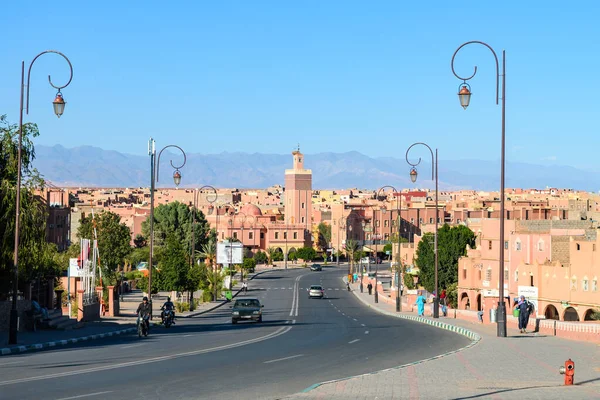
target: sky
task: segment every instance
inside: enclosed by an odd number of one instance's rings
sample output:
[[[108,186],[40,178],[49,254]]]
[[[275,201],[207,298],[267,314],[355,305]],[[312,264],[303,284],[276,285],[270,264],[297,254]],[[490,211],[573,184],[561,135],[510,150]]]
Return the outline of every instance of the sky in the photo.
[[[600,2],[508,1],[501,3],[468,1],[457,3],[442,1],[419,2],[334,0],[326,1],[113,1],[89,2],[66,0],[57,3],[35,0],[27,2],[10,1],[3,5],[2,62],[0,66],[0,113],[18,123],[21,60],[26,60],[25,70],[36,54],[48,49],[60,50],[71,60],[74,71],[72,83],[62,90],[67,106],[60,120],[53,113],[51,104],[56,91],[48,85],[47,74],[57,86],[68,81],[68,66],[61,57],[51,54],[40,57],[32,67],[29,121],[38,123],[41,134],[34,143],[70,147],[89,145],[133,154],[146,155],[148,138],[156,138],[157,148],[174,143],[190,153],[248,152],[285,154],[299,145],[304,153],[359,151],[371,157],[404,157],[407,148],[417,140],[439,149],[439,159],[500,159],[501,107],[495,103],[496,70],[493,54],[482,45],[468,45],[456,57],[455,68],[460,75],[470,75],[477,64],[478,74],[469,82],[473,93],[469,109],[460,108],[457,93],[460,82],[452,73],[450,62],[454,51],[465,41],[480,40],[494,48],[502,64],[502,50],[506,50],[506,156],[508,161],[575,166],[600,171],[599,98]]]

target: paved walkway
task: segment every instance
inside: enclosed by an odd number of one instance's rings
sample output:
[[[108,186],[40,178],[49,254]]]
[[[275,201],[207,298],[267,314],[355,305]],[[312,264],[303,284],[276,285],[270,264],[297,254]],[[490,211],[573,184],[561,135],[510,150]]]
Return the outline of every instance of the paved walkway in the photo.
[[[579,342],[533,334],[521,334],[515,329],[509,329],[507,338],[496,338],[496,325],[481,325],[451,318],[442,317],[436,323],[452,324],[459,328],[464,328],[478,334],[481,338],[471,348],[436,359],[383,371],[322,384],[308,389],[303,393],[288,397],[296,399],[495,399],[600,399],[600,344]],[[372,296],[359,292],[358,285],[353,285],[354,293],[361,301],[380,312],[396,316],[395,305],[382,302],[375,304]],[[569,357],[575,362],[575,386],[564,387],[564,376],[559,374],[559,369]],[[417,318],[415,313],[401,313],[404,317]],[[410,346],[410,343],[403,343],[398,346]],[[421,318],[431,322],[432,318]]]
[[[0,332],[0,356],[55,347],[97,339],[135,332],[137,318],[135,312],[144,295],[138,290],[124,295],[120,307],[121,315],[117,317],[102,317],[101,321],[87,322],[83,327],[71,330],[39,330],[35,332],[18,332],[18,345],[8,345],[8,332]],[[225,304],[225,299],[212,302],[200,303],[195,310],[176,314],[178,318],[192,317],[208,312]],[[160,308],[166,299],[168,293],[160,293],[153,297],[154,320],[158,321],[160,314]],[[254,273],[250,274],[250,280],[260,274],[273,269],[272,267],[258,266]],[[242,288],[240,283],[232,289],[234,295]]]

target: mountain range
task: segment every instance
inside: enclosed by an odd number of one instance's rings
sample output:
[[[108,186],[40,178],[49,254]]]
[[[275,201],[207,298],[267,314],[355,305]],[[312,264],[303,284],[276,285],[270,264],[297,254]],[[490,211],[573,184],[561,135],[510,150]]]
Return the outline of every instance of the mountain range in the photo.
[[[57,186],[82,187],[148,187],[150,178],[150,160],[148,156],[133,155],[91,146],[67,148],[60,145],[50,146],[37,145],[34,165],[47,180]],[[372,157],[353,151],[344,153],[334,153],[328,152],[305,155],[305,167],[313,171],[313,189],[342,189],[349,188],[376,189],[385,185],[392,185],[398,188],[434,188],[431,178],[431,163],[422,161],[418,168],[419,173],[417,183],[413,184],[409,177],[410,168],[405,159],[386,157]],[[292,154],[236,153],[223,152],[219,154],[188,153],[186,165],[181,169],[182,178],[181,187],[196,187],[207,184],[217,187],[238,188],[263,188],[284,183],[284,170],[292,168]],[[600,190],[600,183],[595,172],[567,166],[547,166],[514,162],[506,162],[506,188],[538,188],[553,187],[592,191]],[[500,161],[466,160],[439,160],[439,186],[441,190],[471,189],[489,191],[499,189]],[[158,187],[173,187],[171,160],[176,164],[181,163],[181,154],[167,152],[162,153]]]

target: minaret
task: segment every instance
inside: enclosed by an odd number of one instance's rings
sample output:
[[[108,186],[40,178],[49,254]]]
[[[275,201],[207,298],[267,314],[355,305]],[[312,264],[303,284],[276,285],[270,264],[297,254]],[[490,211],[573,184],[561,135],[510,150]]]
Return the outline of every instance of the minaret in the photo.
[[[305,226],[305,235],[310,241],[310,234],[312,226],[312,171],[308,169],[304,169],[304,157],[300,150],[299,144],[297,149],[292,152],[293,158],[293,169],[285,169],[285,200],[284,207],[286,224],[300,224]]]

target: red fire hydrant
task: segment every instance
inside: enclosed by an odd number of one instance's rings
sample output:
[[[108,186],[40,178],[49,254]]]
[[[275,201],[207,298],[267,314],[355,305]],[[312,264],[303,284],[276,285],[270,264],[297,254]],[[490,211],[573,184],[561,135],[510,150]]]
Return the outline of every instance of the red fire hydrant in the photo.
[[[564,374],[565,376],[565,385],[573,385],[574,383],[574,378],[575,366],[574,362],[570,359],[566,361],[565,360],[565,365],[561,367],[560,368],[559,370],[560,374]]]

